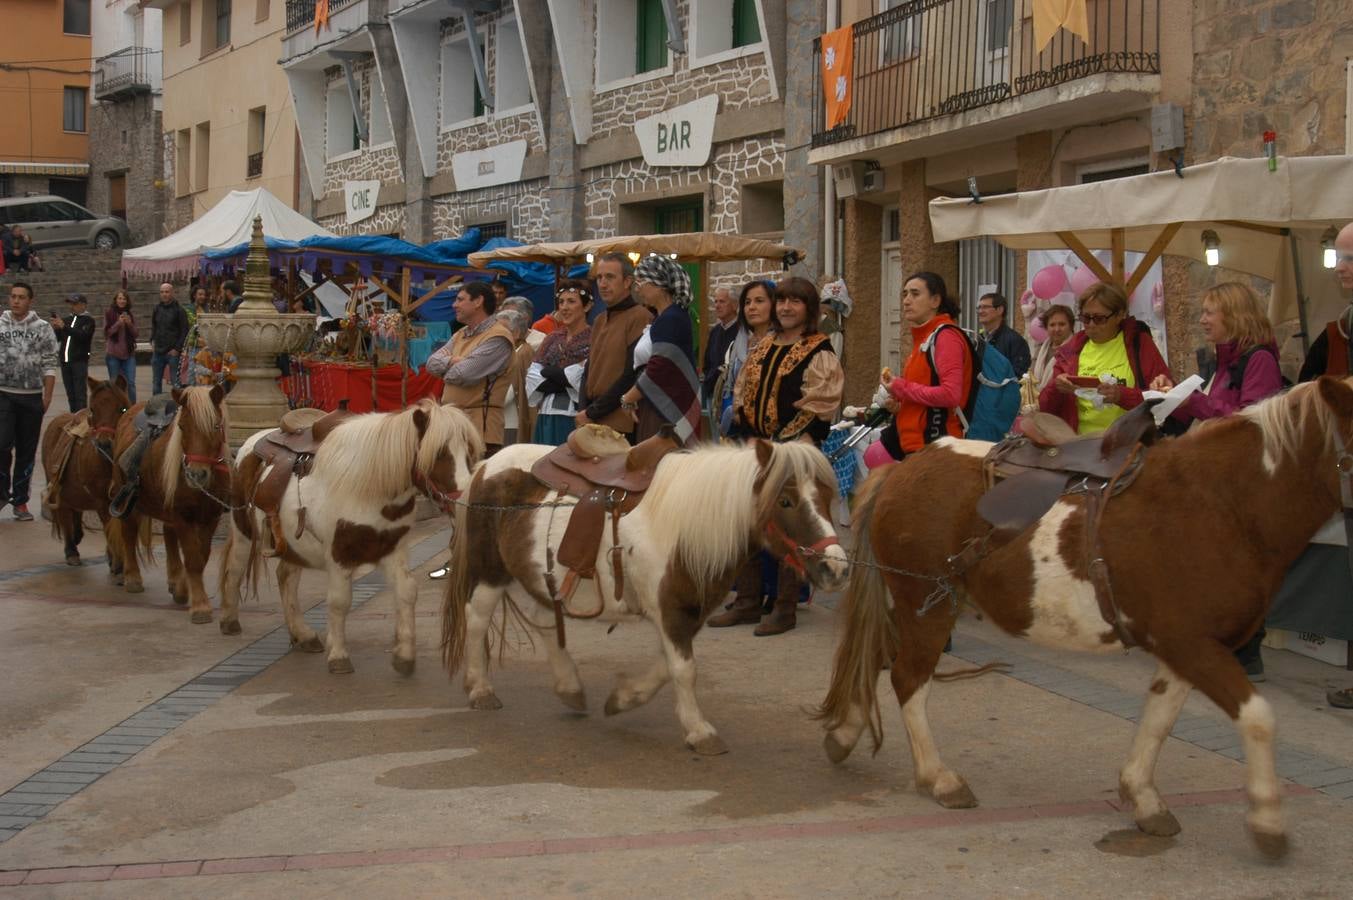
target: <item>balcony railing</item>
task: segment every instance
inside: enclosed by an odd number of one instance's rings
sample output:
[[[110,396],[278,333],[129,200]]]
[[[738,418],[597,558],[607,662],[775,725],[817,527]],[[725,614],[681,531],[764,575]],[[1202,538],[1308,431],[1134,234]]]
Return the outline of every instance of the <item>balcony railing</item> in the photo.
[[[812,146],[820,147],[1006,101],[1018,96],[1101,73],[1160,73],[1160,0],[1086,0],[1090,39],[1085,40],[1062,28],[1041,51],[1035,45],[1032,11],[1034,0],[913,0],[854,24],[852,104],[845,121],[827,130],[820,72],[821,42],[814,41],[814,121]]]
[[[317,0],[286,0],[286,32],[289,33],[307,27],[313,27]],[[357,0],[330,0],[329,9],[331,16],[340,9],[349,5]]]
[[[128,95],[152,91],[156,84],[160,60],[157,52],[144,47],[128,47],[96,60],[98,78],[95,93],[95,100],[109,100],[121,95]]]
[[[250,153],[247,158],[247,167],[246,178],[252,178],[261,176],[263,168],[263,152]]]

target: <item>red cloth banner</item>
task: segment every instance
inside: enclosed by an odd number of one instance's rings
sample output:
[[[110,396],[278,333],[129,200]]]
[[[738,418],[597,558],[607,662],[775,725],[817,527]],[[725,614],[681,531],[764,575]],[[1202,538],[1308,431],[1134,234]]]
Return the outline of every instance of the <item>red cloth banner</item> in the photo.
[[[330,363],[307,363],[302,374],[278,379],[281,387],[291,400],[327,411],[336,410],[341,400],[347,400],[351,412],[396,411],[404,408],[400,401],[400,367],[395,365],[380,367],[374,371],[376,386],[376,407],[372,407],[372,387],[373,369],[369,366]],[[443,383],[440,378],[419,371],[409,374],[407,392],[408,404],[412,405],[422,398],[440,399]]]

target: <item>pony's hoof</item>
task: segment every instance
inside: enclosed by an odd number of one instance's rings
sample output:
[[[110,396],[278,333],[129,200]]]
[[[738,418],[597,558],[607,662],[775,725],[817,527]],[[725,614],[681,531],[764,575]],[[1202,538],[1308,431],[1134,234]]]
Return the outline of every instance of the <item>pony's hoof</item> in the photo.
[[[978,801],[969,787],[964,783],[946,792],[934,794],[934,799],[938,804],[947,809],[963,809],[974,808],[978,806]]]
[[[121,572],[110,572],[108,576],[110,582],[116,586],[123,586],[125,579]]]
[[[557,695],[561,702],[568,708],[578,712],[587,712],[587,705],[585,693],[581,690],[569,692],[558,692]]]
[[[236,635],[241,634],[242,630],[241,626],[238,620],[222,620],[219,625],[220,630],[223,635]]]
[[[125,592],[134,594],[143,593],[145,589],[143,584],[139,581],[125,580],[123,584]]]
[[[392,666],[397,673],[403,676],[410,676],[415,673],[416,665],[416,659],[412,658],[405,658],[398,656],[394,656],[392,660]]]
[[[349,657],[340,657],[338,658],[333,658],[328,661],[328,671],[332,674],[352,674],[355,670]]]
[[[177,605],[184,606],[189,603],[189,597],[187,594],[171,593],[173,602]]]
[[[692,742],[688,741],[687,746],[692,750],[702,755],[720,755],[728,752],[728,747],[716,733]]]
[[[823,748],[829,760],[836,765],[846,761],[854,748],[844,744],[836,738],[835,734],[828,732],[823,739]]]
[[[317,635],[312,635],[311,637],[301,640],[292,639],[292,647],[303,652],[312,653],[323,652],[325,648],[322,639]]]
[[[192,624],[207,624],[211,622],[213,617],[211,611],[195,611],[191,613],[190,619]]]
[[[618,698],[617,694],[613,692],[608,698],[604,707],[604,716],[613,716],[625,711],[629,707],[623,706]]]
[[[1138,820],[1137,825],[1140,830],[1149,835],[1160,837],[1173,837],[1181,832],[1181,826],[1176,817],[1170,812],[1166,810]]]
[[[82,565],[82,560],[78,554],[73,554],[65,556],[65,561],[68,566],[78,567]]]
[[[503,705],[499,699],[493,693],[489,693],[470,700],[470,708],[477,710],[494,710],[501,709]]]
[[[1268,860],[1278,860],[1284,858],[1289,850],[1289,842],[1287,837],[1284,833],[1274,834],[1251,830],[1251,835],[1259,851]]]

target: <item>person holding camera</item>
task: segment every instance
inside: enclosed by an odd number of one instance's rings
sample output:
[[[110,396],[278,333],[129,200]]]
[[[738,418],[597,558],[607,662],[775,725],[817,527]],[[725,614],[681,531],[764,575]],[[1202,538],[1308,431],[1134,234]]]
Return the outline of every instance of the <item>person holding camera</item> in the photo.
[[[61,371],[70,412],[77,412],[87,407],[87,387],[88,365],[95,328],[95,320],[87,313],[87,297],[76,292],[65,298],[71,313],[63,318],[56,309],[50,312],[49,320],[58,340]]]

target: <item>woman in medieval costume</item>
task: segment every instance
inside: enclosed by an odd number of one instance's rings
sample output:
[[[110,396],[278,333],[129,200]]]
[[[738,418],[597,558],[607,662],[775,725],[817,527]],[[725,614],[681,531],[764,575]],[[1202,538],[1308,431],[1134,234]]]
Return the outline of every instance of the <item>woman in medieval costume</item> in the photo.
[[[780,281],[774,290],[776,330],[751,350],[734,386],[733,435],[738,437],[767,439],[775,442],[806,441],[820,446],[840,408],[844,387],[844,373],[828,337],[819,331],[820,299],[816,286],[806,278],[792,277]],[[755,636],[778,635],[795,627],[797,605],[804,582],[802,572],[789,564],[780,563],[773,608],[764,618],[761,614],[762,559],[753,558],[738,576],[735,601],[729,610],[708,620],[712,627],[756,623]]]
[[[632,413],[636,420],[635,439],[639,442],[658,433],[663,424],[673,426],[677,440],[688,446],[698,438],[700,415],[700,382],[697,376],[692,325],[688,309],[692,301],[690,277],[681,266],[667,256],[651,255],[640,261],[635,270],[634,287],[637,300],[655,312],[656,317],[633,350],[634,368],[638,375],[635,385],[622,395],[621,406]]]
[[[526,377],[526,387],[530,401],[538,408],[532,443],[558,445],[563,443],[574,428],[584,371],[590,347],[591,331],[587,318],[593,299],[586,283],[579,280],[567,280],[562,283],[556,293],[556,305],[552,320],[556,325],[537,350]]]

